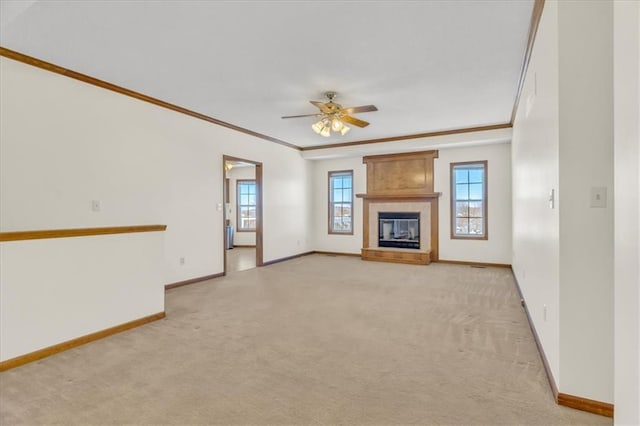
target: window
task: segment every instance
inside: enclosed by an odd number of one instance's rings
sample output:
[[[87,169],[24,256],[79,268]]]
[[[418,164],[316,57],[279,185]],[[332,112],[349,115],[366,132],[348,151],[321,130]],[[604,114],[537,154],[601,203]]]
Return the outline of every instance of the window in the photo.
[[[451,238],[472,239],[487,239],[487,161],[480,161],[476,162],[451,163]]]
[[[237,180],[237,229],[239,232],[246,231],[256,231],[256,184],[255,180]]]
[[[353,202],[353,171],[333,171],[329,173],[329,234],[353,234],[352,212]]]

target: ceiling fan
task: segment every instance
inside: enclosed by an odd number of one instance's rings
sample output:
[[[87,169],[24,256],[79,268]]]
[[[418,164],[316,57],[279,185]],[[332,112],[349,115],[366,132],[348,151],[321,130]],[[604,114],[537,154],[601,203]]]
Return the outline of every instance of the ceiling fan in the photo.
[[[281,117],[284,119],[306,117],[320,117],[319,121],[312,125],[312,129],[318,134],[325,137],[330,137],[331,131],[340,132],[343,136],[351,129],[343,123],[348,123],[361,128],[368,126],[370,123],[351,116],[351,114],[366,112],[377,111],[377,107],[372,105],[344,108],[339,104],[333,101],[338,93],[329,91],[324,94],[328,98],[328,102],[314,101],[309,101],[321,111],[314,114],[310,114],[287,116]]]

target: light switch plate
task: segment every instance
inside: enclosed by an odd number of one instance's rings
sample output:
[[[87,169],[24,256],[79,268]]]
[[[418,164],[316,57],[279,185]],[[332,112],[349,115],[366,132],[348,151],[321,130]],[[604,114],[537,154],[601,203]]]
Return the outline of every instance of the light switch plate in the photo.
[[[606,207],[607,203],[607,187],[592,187],[590,193],[590,206],[593,208],[602,208]]]

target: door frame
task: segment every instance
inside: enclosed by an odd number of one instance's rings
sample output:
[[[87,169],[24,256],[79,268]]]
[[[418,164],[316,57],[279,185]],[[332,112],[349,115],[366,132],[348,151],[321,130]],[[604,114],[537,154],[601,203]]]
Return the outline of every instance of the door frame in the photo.
[[[222,162],[222,174],[223,196],[223,202],[228,199],[227,191],[232,189],[228,187],[226,179],[227,178],[225,166],[227,161],[239,161],[255,165],[256,199],[256,267],[263,267],[263,175],[262,162],[227,155],[223,155]],[[227,271],[227,238],[226,227],[227,215],[226,208],[223,208],[222,228],[223,232],[223,274],[226,275]]]

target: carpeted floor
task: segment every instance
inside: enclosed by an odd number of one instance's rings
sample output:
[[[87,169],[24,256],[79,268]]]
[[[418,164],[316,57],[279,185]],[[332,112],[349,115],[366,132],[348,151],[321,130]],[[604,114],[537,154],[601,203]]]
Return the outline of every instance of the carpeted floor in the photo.
[[[0,374],[0,424],[158,424],[389,425],[393,424],[460,425],[612,425],[611,419],[555,405],[509,270],[437,264],[418,266],[365,262],[356,258],[313,255],[265,267],[233,273],[226,277],[172,290],[166,293],[167,318]]]

